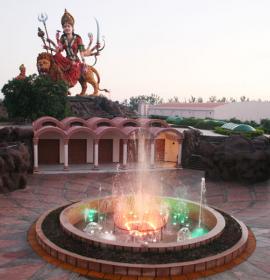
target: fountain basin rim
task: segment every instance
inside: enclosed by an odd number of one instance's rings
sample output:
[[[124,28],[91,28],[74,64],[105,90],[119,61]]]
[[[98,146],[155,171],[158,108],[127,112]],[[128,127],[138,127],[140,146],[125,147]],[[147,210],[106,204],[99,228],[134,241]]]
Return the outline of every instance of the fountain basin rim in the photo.
[[[199,259],[191,261],[174,263],[160,264],[137,264],[108,261],[100,259],[96,259],[87,257],[71,252],[56,245],[46,237],[42,229],[42,225],[45,219],[50,213],[61,207],[58,206],[53,209],[47,211],[40,216],[35,225],[36,237],[37,241],[44,250],[53,257],[57,258],[62,261],[62,257],[63,255],[67,261],[69,257],[70,258],[76,259],[77,266],[80,267],[79,265],[80,261],[86,261],[90,265],[94,263],[101,265],[101,268],[97,270],[98,272],[102,271],[102,265],[126,268],[150,269],[154,269],[157,271],[165,268],[169,269],[170,273],[168,276],[172,276],[171,269],[177,268],[181,267],[182,271],[192,266],[195,273],[197,266],[201,267],[202,264],[206,269],[211,262],[215,264],[212,268],[231,262],[235,258],[242,254],[246,247],[248,239],[249,234],[246,225],[242,222],[234,218],[239,224],[241,228],[242,233],[242,237],[235,245],[221,253],[212,256]],[[95,270],[94,267],[92,267],[92,270]],[[128,273],[122,275],[129,275]]]
[[[202,207],[211,214],[216,220],[216,224],[209,232],[202,236],[190,239],[180,242],[163,242],[149,243],[146,245],[138,243],[125,243],[117,241],[108,240],[91,236],[75,227],[69,220],[67,213],[73,209],[87,203],[92,202],[109,199],[116,198],[118,197],[106,196],[101,198],[95,199],[85,199],[78,202],[74,203],[63,210],[60,215],[60,224],[63,230],[68,234],[79,240],[86,242],[91,242],[98,246],[106,246],[110,247],[114,246],[128,248],[146,248],[150,249],[163,248],[177,248],[177,250],[185,249],[186,248],[197,247],[212,241],[216,238],[220,236],[223,231],[225,227],[225,221],[223,216],[218,212],[214,209],[207,206]],[[182,199],[180,200],[185,202],[190,203],[199,207],[199,203],[190,200]],[[174,197],[167,197],[163,196],[158,198],[166,199],[179,200]]]

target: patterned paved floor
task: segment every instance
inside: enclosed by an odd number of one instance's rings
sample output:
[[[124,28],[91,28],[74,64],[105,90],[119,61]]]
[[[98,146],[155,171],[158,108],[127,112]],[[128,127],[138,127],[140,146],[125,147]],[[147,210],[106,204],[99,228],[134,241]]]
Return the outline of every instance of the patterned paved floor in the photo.
[[[102,187],[102,195],[110,194],[114,175],[110,173],[106,174],[92,174],[42,175],[33,175],[29,177],[28,185],[26,189],[7,194],[0,194],[0,280],[43,279],[55,280],[74,279],[87,279],[77,274],[66,271],[48,264],[33,252],[26,240],[27,230],[43,211],[59,205],[89,197],[99,196],[99,188]],[[257,247],[253,255],[245,262],[226,272],[205,278],[205,279],[236,280],[234,279],[256,280],[270,279],[270,181],[254,185],[247,186],[233,183],[217,183],[207,181],[207,200],[209,204],[225,210],[246,223],[253,231],[257,240]],[[155,177],[164,184],[164,192],[168,195],[185,195],[189,198],[198,199],[198,191],[202,174],[196,171],[184,170],[176,171],[165,171],[157,173]],[[130,174],[122,174],[116,178],[124,183],[130,181]]]

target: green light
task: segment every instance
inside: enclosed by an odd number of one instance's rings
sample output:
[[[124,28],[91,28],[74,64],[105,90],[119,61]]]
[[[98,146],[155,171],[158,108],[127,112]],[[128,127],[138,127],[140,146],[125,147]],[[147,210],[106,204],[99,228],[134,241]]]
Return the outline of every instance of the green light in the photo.
[[[170,209],[172,224],[175,224],[184,225],[187,221],[189,217],[189,210],[185,201],[179,200],[175,200],[177,201],[170,201]]]
[[[193,238],[196,238],[204,235],[209,232],[208,231],[208,230],[204,228],[197,228],[193,230],[191,234],[192,239]]]
[[[187,211],[183,211],[181,208],[181,210],[176,212],[172,214],[172,223],[175,224],[182,224],[182,225],[186,223],[188,219],[188,217],[185,212]]]
[[[91,209],[87,208],[84,210],[84,214],[85,220],[88,220],[89,222],[93,222],[95,221],[95,217],[97,213],[97,210],[95,209]]]

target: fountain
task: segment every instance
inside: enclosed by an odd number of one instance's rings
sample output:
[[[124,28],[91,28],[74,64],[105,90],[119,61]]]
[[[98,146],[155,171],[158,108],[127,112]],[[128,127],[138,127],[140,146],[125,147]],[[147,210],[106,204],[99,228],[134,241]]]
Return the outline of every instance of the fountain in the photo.
[[[174,250],[181,250],[185,247],[195,247],[210,242],[219,237],[225,226],[225,221],[222,215],[215,210],[192,201],[177,198],[145,195],[139,193],[134,195],[111,196],[97,199],[87,199],[71,205],[63,210],[60,215],[60,224],[62,228],[67,234],[71,234],[75,239],[80,240],[97,247],[104,247],[116,250],[121,250],[123,249],[136,252],[145,251],[145,244],[147,244],[148,251],[154,252],[158,249],[164,248]],[[204,218],[202,223],[202,215]]]
[[[182,252],[187,253],[192,250],[198,250],[214,243],[223,242],[218,240],[226,233],[226,218],[221,212],[207,206],[205,202],[206,185],[204,177],[201,180],[198,203],[179,196],[173,197],[165,196],[163,192],[163,185],[147,171],[148,165],[146,154],[142,146],[138,147],[139,169],[134,178],[125,184],[121,183],[117,174],[114,182],[111,196],[102,197],[102,189],[100,185],[98,197],[81,201],[65,207],[59,213],[60,233],[70,238],[75,242],[79,242],[80,248],[87,248],[85,255],[80,255],[80,251],[70,252],[53,244],[45,235],[42,229],[42,225],[49,220],[50,212],[44,214],[38,221],[36,225],[36,233],[38,242],[51,255],[80,267],[101,272],[125,275],[148,276],[170,276],[184,274],[190,272],[205,270],[227,263],[241,254],[245,249],[247,243],[248,231],[244,224],[231,218],[237,225],[240,233],[239,238],[231,247],[216,254],[184,261],[155,263],[131,263],[125,254],[126,261],[118,261],[108,258],[108,252],[122,254],[122,252],[129,252],[133,254],[155,253],[156,254],[169,253],[177,255]],[[96,248],[106,253],[98,258],[88,257],[89,250],[95,252]]]

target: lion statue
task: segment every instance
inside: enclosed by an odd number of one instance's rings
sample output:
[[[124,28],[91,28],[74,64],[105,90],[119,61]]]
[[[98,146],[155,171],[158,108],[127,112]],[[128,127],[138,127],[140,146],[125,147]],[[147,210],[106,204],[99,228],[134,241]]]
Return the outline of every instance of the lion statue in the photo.
[[[91,94],[94,96],[97,96],[99,91],[103,91],[107,93],[109,93],[109,90],[105,89],[100,89],[99,85],[100,83],[100,77],[96,69],[92,66],[88,65],[84,65],[84,71],[82,71],[79,81],[80,84],[82,88],[80,95],[85,95],[86,93],[87,87],[87,83],[91,84],[94,90],[95,91]],[[95,78],[96,75],[96,80]]]
[[[60,68],[54,63],[52,55],[46,52],[42,52],[44,53],[40,53],[37,58],[37,68],[40,75],[46,75],[50,76],[53,81],[64,80],[65,80],[64,75]]]
[[[49,53],[45,52],[38,54],[37,61],[37,68],[40,75],[47,75],[51,77],[53,81],[61,80],[66,81],[68,85],[69,84],[65,77],[65,73],[60,68],[54,61],[53,55]],[[83,96],[86,95],[87,85],[87,83],[91,84],[94,90],[92,94],[93,96],[97,96],[99,91],[109,92],[109,90],[105,89],[100,89],[99,86],[100,81],[100,77],[97,71],[93,66],[87,65],[83,65],[81,73],[79,80],[78,80],[82,88],[81,92],[79,95]]]

